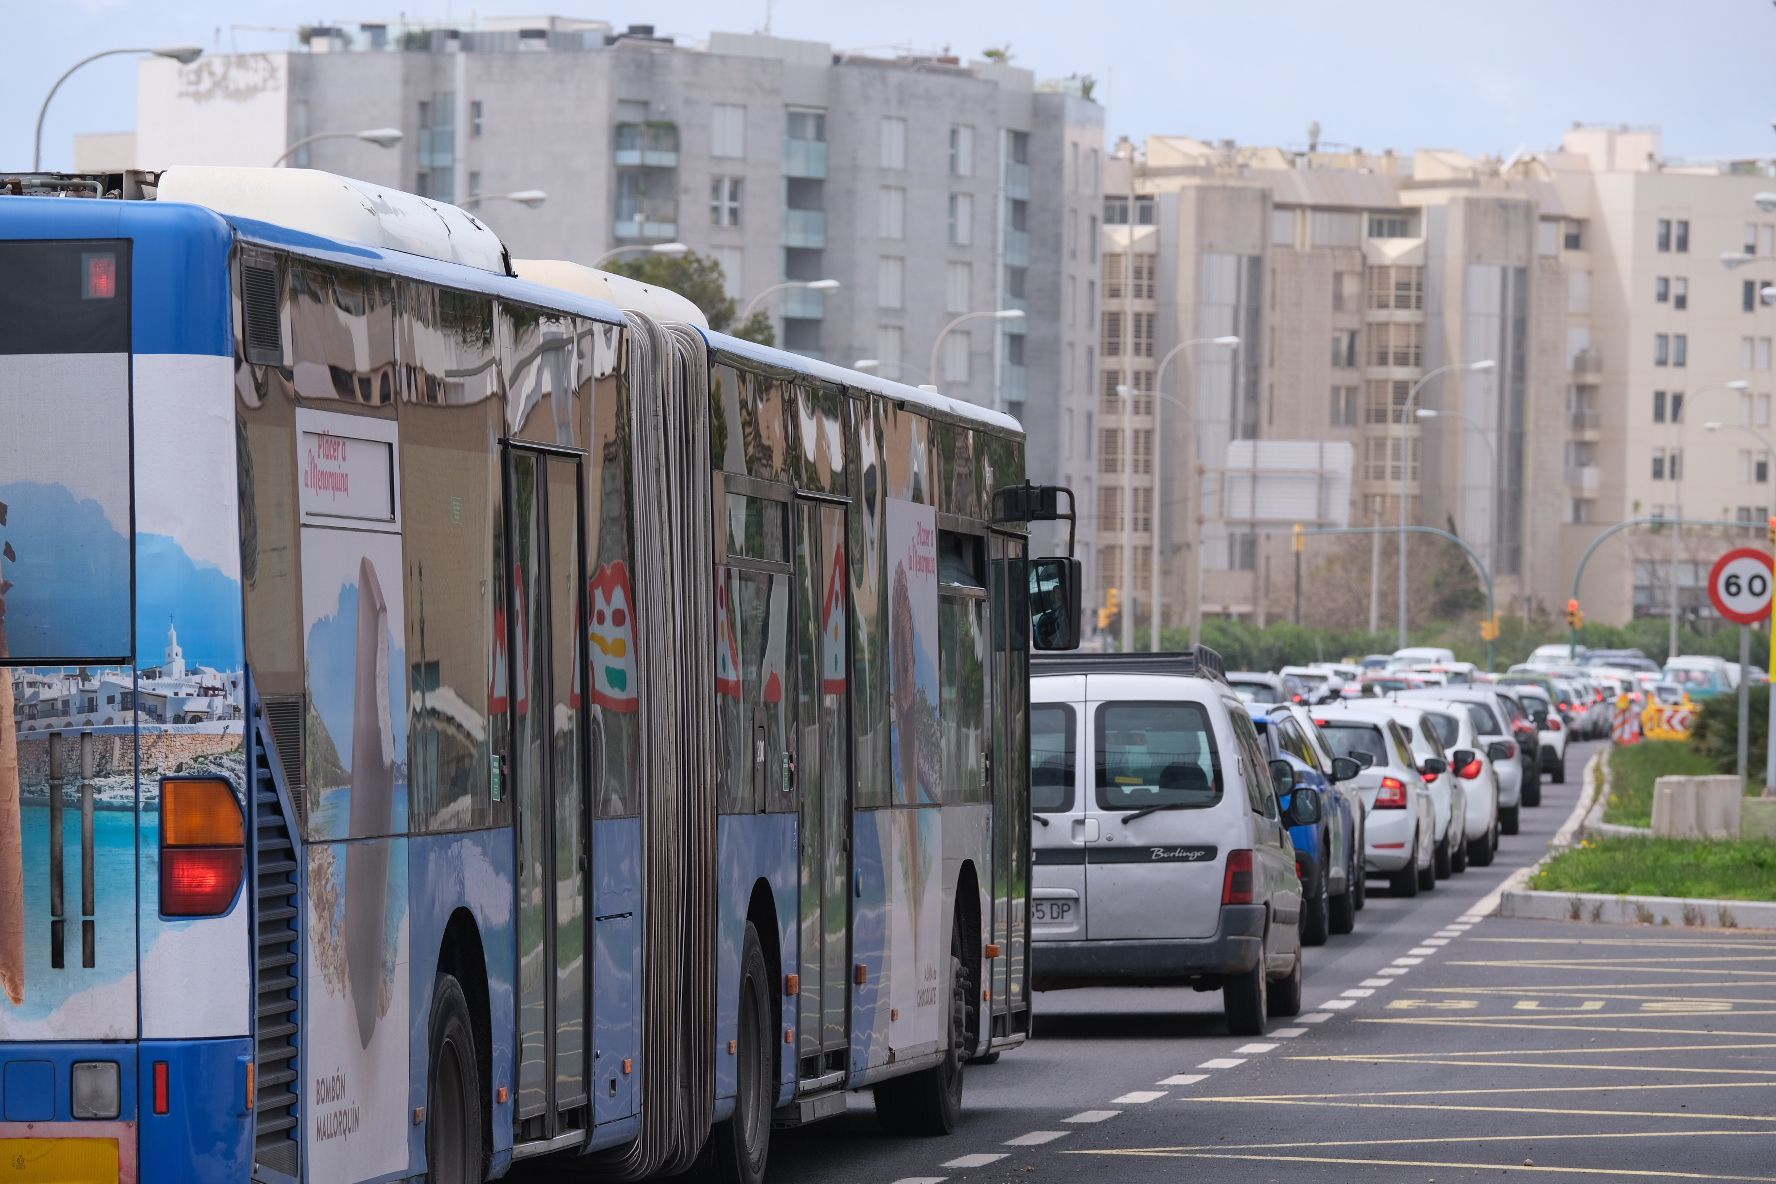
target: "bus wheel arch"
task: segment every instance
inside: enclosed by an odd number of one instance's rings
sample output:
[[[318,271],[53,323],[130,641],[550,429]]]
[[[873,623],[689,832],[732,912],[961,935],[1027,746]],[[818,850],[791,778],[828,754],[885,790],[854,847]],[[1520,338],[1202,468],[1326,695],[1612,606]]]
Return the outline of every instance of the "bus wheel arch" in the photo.
[[[981,986],[986,980],[984,973],[984,938],[982,924],[981,892],[976,867],[971,859],[963,862],[957,883],[953,921],[957,929],[955,946],[960,952],[962,973],[968,976],[967,1013],[968,1047],[962,1050],[964,1057],[977,1057],[985,1052],[988,1039]]]
[[[492,1148],[492,1053],[490,1000],[484,950],[477,923],[467,907],[458,907],[448,921],[439,948],[436,974],[453,976],[460,986],[468,1010],[476,1057],[481,1095],[482,1148]]]

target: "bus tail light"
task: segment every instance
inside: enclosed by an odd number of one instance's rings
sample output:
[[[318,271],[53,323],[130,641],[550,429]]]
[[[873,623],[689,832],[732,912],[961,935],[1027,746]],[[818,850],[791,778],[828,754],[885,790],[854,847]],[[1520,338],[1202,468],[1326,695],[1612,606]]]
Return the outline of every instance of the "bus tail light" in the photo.
[[[1375,809],[1405,809],[1408,804],[1408,794],[1406,784],[1400,779],[1390,776],[1384,776],[1380,783],[1380,791],[1375,802]]]
[[[1229,851],[1225,867],[1222,905],[1253,904],[1254,871],[1253,853],[1249,848]]]
[[[152,1070],[153,1082],[153,1112],[158,1115],[166,1115],[170,1109],[169,1086],[169,1063],[165,1061],[154,1061]]]
[[[161,790],[160,913],[170,917],[220,916],[230,910],[244,880],[245,826],[242,810],[232,786],[222,779],[164,779]]]

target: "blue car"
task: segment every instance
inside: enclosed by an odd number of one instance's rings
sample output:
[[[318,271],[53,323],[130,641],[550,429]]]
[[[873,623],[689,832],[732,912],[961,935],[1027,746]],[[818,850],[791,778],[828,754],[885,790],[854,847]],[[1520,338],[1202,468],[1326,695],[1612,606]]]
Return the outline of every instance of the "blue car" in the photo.
[[[1287,760],[1296,772],[1296,786],[1313,788],[1321,794],[1324,805],[1320,822],[1289,828],[1303,888],[1301,939],[1305,945],[1323,945],[1330,933],[1348,934],[1355,928],[1355,912],[1363,907],[1365,892],[1363,865],[1363,806],[1359,797],[1340,788],[1341,782],[1355,776],[1354,761],[1349,769],[1337,766],[1349,758],[1335,758],[1312,733],[1312,718],[1288,705],[1278,705],[1253,718],[1269,758]]]

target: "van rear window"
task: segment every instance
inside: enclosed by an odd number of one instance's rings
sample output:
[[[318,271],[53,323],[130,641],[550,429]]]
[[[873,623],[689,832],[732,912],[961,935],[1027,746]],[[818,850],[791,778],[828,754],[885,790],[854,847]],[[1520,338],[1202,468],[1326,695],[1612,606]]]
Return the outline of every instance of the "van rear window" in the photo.
[[[1153,807],[1192,809],[1214,806],[1223,794],[1222,772],[1209,718],[1201,704],[1187,702],[1119,702],[1100,705],[1096,718],[1097,801],[1105,810],[1135,810]]]
[[[1032,810],[1041,813],[1061,813],[1073,808],[1076,767],[1074,710],[1070,705],[1049,703],[1031,705],[1031,790]]]

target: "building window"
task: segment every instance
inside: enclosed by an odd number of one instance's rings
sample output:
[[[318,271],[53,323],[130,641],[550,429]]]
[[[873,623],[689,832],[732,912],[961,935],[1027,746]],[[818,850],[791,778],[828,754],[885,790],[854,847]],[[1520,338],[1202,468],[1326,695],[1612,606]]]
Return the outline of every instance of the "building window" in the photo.
[[[1005,337],[1006,343],[1006,364],[1020,367],[1025,365],[1025,351],[1026,335],[1021,333],[1006,333]]]
[[[944,339],[942,359],[942,382],[967,383],[969,379],[969,368],[971,349],[971,334],[966,330],[952,332]]]
[[[1667,393],[1662,390],[1655,390],[1653,394],[1653,422],[1662,424],[1666,422],[1667,410]]]
[[[1276,247],[1294,247],[1297,243],[1297,210],[1290,208],[1273,208],[1271,215],[1271,244]]]
[[[1004,273],[1005,291],[1009,299],[1026,299],[1028,268],[1023,266],[1006,265]],[[1085,319],[1089,320],[1091,315],[1089,308],[1085,313]]]
[[[972,265],[966,262],[949,262],[946,267],[946,311],[952,314],[958,314],[970,311],[972,304]]]
[[[883,169],[902,170],[906,165],[907,119],[900,117],[884,116],[880,125],[880,165]]]
[[[1124,353],[1123,336],[1123,317],[1121,312],[1107,309],[1102,314],[1101,338],[1103,351],[1106,357],[1120,356]]]
[[[1651,462],[1651,480],[1665,480],[1666,464],[1665,450],[1661,448],[1655,448],[1652,453]]]
[[[1252,532],[1235,532],[1228,536],[1228,565],[1231,570],[1242,571],[1253,571],[1256,567],[1256,553],[1257,535]]]
[[[1028,213],[1030,204],[1028,200],[1016,198],[1007,198],[1007,214],[1009,229],[1016,232],[1028,232]]]
[[[900,372],[904,345],[904,329],[900,326],[885,325],[879,327],[877,333],[877,353],[884,370],[892,377],[900,379],[906,377]]]
[[[1761,456],[1755,460],[1753,468],[1753,478],[1755,482],[1760,484],[1767,483],[1769,479],[1769,460],[1767,456]]]
[[[1016,164],[1025,165],[1029,164],[1029,132],[1020,130],[1009,130],[1006,134],[1007,155],[1010,162]]]
[[[1362,217],[1359,213],[1315,210],[1309,213],[1309,245],[1313,248],[1348,247],[1359,247],[1363,225]]]
[[[1423,361],[1423,324],[1414,322],[1381,322],[1369,326],[1370,355],[1368,364],[1378,367],[1421,368]]]
[[[1105,226],[1118,225],[1127,225],[1129,214],[1129,199],[1125,196],[1108,196],[1104,199],[1103,208],[1103,222]]]
[[[904,295],[904,258],[896,256],[881,256],[878,261],[878,289],[877,302],[880,307],[886,309],[898,309],[903,307]]]
[[[1655,278],[1655,301],[1661,303],[1668,303],[1670,298],[1670,277],[1660,276]]]
[[[1334,368],[1353,368],[1357,366],[1357,330],[1341,330],[1331,335],[1331,363]]]
[[[1667,219],[1658,219],[1656,226],[1656,248],[1658,252],[1665,253],[1671,251],[1671,221]]]
[[[718,227],[738,227],[742,225],[741,210],[743,178],[718,176],[711,179],[711,225]]]
[[[1358,386],[1336,386],[1331,389],[1331,409],[1330,424],[1335,427],[1353,427],[1358,425]]]
[[[1674,224],[1673,248],[1676,253],[1687,253],[1689,249],[1689,233],[1690,225],[1688,220],[1676,220]]]
[[[1582,235],[1583,222],[1575,220],[1565,220],[1564,227],[1563,246],[1566,251],[1581,250],[1583,244]]]
[[[1668,334],[1657,334],[1655,337],[1654,366],[1666,366],[1670,364],[1670,339]]]
[[[1098,262],[1100,247],[1098,227],[1099,223],[1097,214],[1089,215],[1088,226],[1089,258],[1091,262]]]
[[[1673,391],[1670,395],[1670,422],[1678,424],[1683,422],[1684,395],[1683,391]]]
[[[1754,363],[1752,368],[1759,371],[1769,371],[1772,367],[1772,339],[1768,337],[1758,337],[1755,342]]]
[[[786,135],[791,140],[809,142],[825,142],[825,111],[817,109],[793,108],[786,111]]]
[[[745,158],[745,115],[746,109],[743,105],[718,103],[712,107],[711,156],[717,158]]]
[[[952,125],[949,130],[949,175],[956,177],[972,177],[974,163],[974,128],[970,125]]]
[[[949,195],[948,206],[948,241],[951,246],[968,246],[972,244],[973,198],[971,194],[963,193],[954,193]]]
[[[1371,215],[1369,219],[1368,237],[1375,239],[1414,238],[1414,218],[1409,215]]]
[[[1132,258],[1133,274],[1132,297],[1138,300],[1151,300],[1155,298],[1156,284],[1157,256],[1152,254],[1137,254]]]
[[[1687,277],[1675,277],[1672,282],[1672,303],[1675,310],[1683,310],[1687,309]]]
[[[731,299],[741,300],[745,292],[743,273],[744,248],[729,246],[716,246],[711,252],[722,272],[724,294]]]
[[[470,102],[470,114],[471,136],[478,138],[483,134],[483,103],[479,99]]]
[[[1154,354],[1156,318],[1156,313],[1136,311],[1132,314],[1133,344],[1133,356],[1152,358]]]
[[[900,240],[905,238],[906,188],[895,186],[883,186],[880,191],[879,218],[879,236],[885,239]]]
[[[468,192],[471,197],[480,196],[482,191],[482,174],[478,171],[471,170],[468,174]]]
[[[1675,334],[1672,340],[1672,359],[1671,364],[1675,367],[1684,367],[1687,363],[1687,334]]]

